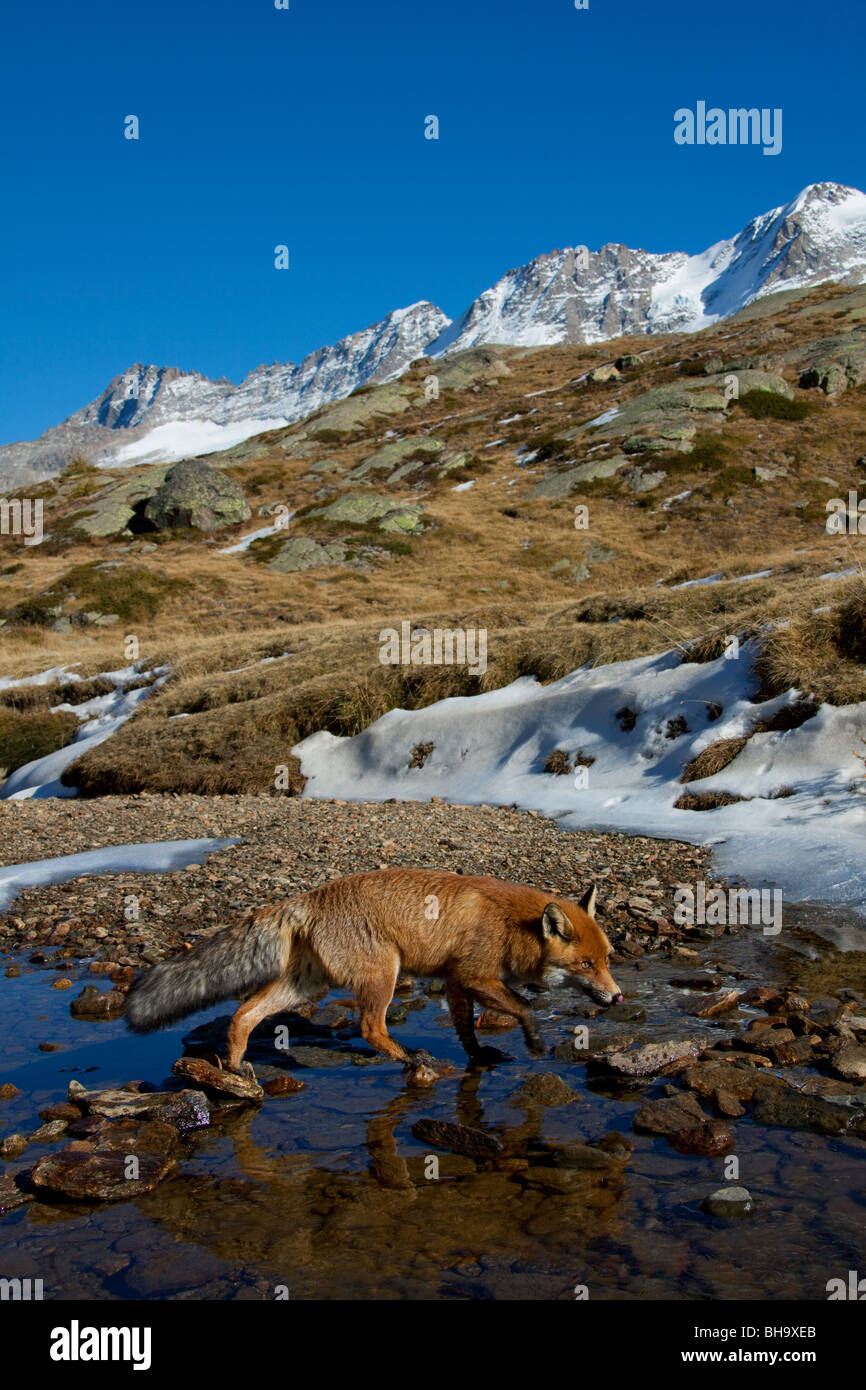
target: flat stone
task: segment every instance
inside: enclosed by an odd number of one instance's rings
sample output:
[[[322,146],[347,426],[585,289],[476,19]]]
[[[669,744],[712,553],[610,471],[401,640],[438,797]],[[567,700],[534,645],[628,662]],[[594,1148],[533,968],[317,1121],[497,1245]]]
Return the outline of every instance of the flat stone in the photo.
[[[730,990],[704,996],[691,1000],[685,1000],[682,1006],[683,1011],[692,1016],[702,1018],[713,1017],[737,1008],[740,996],[736,990]]]
[[[475,1158],[486,1158],[503,1153],[503,1145],[498,1136],[461,1124],[422,1118],[414,1123],[411,1128],[412,1135],[421,1142],[437,1148]]]
[[[846,1042],[834,1055],[832,1061],[832,1069],[836,1076],[848,1081],[861,1080],[866,1080],[866,1047],[853,1042]]]
[[[96,1142],[85,1140],[75,1141],[66,1148],[41,1158],[30,1173],[30,1184],[39,1191],[66,1196],[73,1199],[108,1201],[127,1200],[150,1192],[177,1167],[171,1152],[177,1141],[177,1131],[169,1125],[151,1122],[143,1125],[127,1124],[115,1128],[105,1137]],[[129,1161],[134,1157],[137,1161],[134,1166]]]
[[[13,1175],[0,1175],[0,1215],[7,1213],[33,1200],[33,1195],[20,1185]]]
[[[602,1058],[590,1058],[587,1069],[596,1072],[612,1072],[625,1077],[644,1077],[656,1075],[672,1065],[697,1056],[699,1051],[699,1044],[694,1038],[648,1044],[626,1052],[611,1053]]]
[[[203,1058],[195,1057],[182,1057],[173,1064],[172,1070],[175,1075],[193,1081],[215,1095],[259,1104],[265,1093],[254,1077],[240,1076],[212,1065]]]

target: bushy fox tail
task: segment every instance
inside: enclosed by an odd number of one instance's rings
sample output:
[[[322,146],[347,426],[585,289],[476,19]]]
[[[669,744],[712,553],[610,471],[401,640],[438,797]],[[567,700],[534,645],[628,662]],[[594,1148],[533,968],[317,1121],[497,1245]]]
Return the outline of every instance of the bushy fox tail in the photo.
[[[127,998],[125,1019],[133,1032],[148,1033],[175,1022],[198,1010],[230,998],[244,998],[280,977],[286,966],[292,945],[291,912],[287,903],[245,913],[238,922],[206,939],[179,955],[161,962],[141,976],[134,984]]]

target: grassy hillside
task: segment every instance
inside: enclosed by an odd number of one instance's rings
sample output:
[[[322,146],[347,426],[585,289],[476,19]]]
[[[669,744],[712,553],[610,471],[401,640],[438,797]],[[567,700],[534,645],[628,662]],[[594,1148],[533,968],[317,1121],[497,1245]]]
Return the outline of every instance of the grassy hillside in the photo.
[[[826,502],[866,487],[866,291],[832,287],[774,296],[701,334],[538,349],[479,348],[438,363],[419,362],[398,382],[366,388],[293,426],[258,437],[208,459],[243,489],[252,519],[214,532],[148,530],[141,501],[165,475],[166,467],[97,471],[81,460],[42,489],[47,539],[38,547],[0,536],[1,674],[18,676],[77,661],[82,676],[128,664],[130,635],[147,665],[171,662],[173,676],[120,732],[76,763],[66,776],[87,792],[150,790],[265,791],[296,739],[318,728],[354,733],[387,709],[495,687],[527,673],[549,681],[585,662],[606,663],[679,645],[690,660],[718,656],[727,634],[761,632],[765,650],[755,684],[764,695],[793,686],[837,704],[866,700],[866,590],[862,575],[863,536],[826,534]],[[477,677],[455,667],[392,667],[379,663],[379,630],[405,622],[432,627],[484,627],[488,633],[488,670]],[[47,687],[39,705],[0,722],[15,745],[0,763],[10,768],[31,736],[40,749],[68,736],[66,728],[45,726],[47,704],[63,697]],[[235,554],[222,551],[289,512],[291,522]],[[17,697],[7,690],[0,705],[11,711]],[[719,574],[711,584],[674,587]]]

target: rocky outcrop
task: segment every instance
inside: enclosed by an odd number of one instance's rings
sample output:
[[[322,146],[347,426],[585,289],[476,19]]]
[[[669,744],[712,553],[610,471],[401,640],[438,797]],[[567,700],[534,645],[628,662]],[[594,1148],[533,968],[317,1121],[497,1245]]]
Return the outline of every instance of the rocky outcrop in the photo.
[[[143,515],[156,530],[187,528],[211,531],[247,520],[251,514],[242,489],[222,472],[198,460],[188,460],[175,465],[167,471],[163,483],[145,505]]]

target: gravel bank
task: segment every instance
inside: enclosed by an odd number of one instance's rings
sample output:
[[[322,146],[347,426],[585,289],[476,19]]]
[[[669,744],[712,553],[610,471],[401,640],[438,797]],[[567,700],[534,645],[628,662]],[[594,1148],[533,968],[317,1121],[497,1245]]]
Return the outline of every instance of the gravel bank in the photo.
[[[0,947],[10,950],[52,944],[72,956],[97,956],[133,965],[157,959],[242,910],[307,889],[347,873],[390,866],[432,866],[462,873],[483,873],[550,889],[552,893],[579,895],[592,880],[599,885],[598,914],[620,952],[633,957],[660,943],[669,950],[684,932],[671,923],[674,885],[711,879],[708,852],[691,844],[615,834],[565,832],[536,813],[489,806],[470,807],[431,803],[352,803],[255,796],[142,795],[83,801],[50,800],[0,803],[1,859],[7,865],[130,843],[205,837],[242,836],[242,842],[212,855],[204,864],[173,873],[130,873],[90,876],[52,886],[23,890],[0,921]],[[129,894],[138,900],[138,920],[127,920]]]

